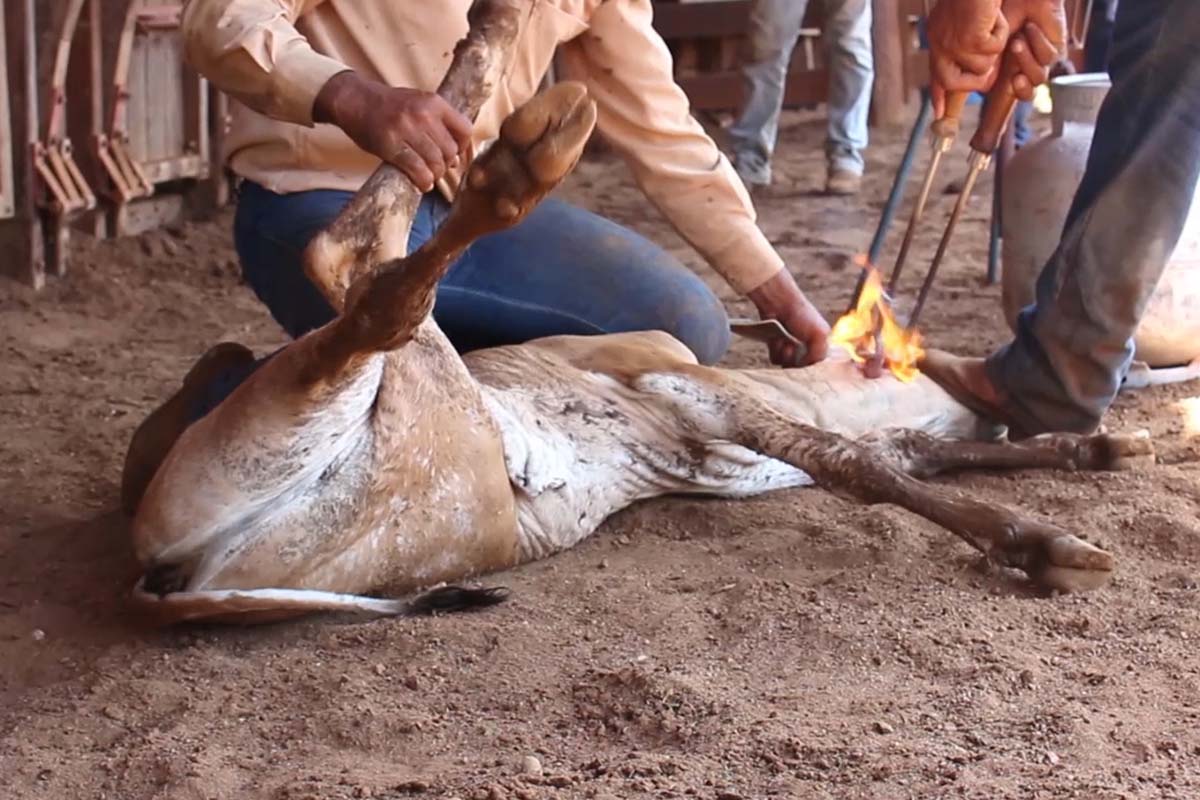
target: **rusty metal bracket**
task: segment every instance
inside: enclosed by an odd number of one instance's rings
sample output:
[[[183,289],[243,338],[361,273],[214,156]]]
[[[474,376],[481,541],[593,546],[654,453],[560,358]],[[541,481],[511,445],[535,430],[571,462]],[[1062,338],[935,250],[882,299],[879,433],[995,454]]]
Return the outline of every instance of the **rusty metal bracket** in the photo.
[[[96,199],[73,158],[71,143],[67,140],[46,143],[37,142],[32,147],[33,166],[48,194],[40,202],[56,217],[63,218],[78,212],[91,210],[96,207]]]
[[[113,194],[122,203],[150,196],[154,193],[154,188],[138,161],[131,156],[127,147],[127,136],[122,133],[114,137],[100,135],[96,137],[95,146],[98,159],[103,166],[113,186]]]
[[[126,175],[132,176],[131,185],[136,185],[139,197],[149,196],[154,193],[154,185],[149,179],[139,162],[133,157],[128,148],[129,141],[128,134],[122,132],[122,137],[110,139],[109,144],[117,163]]]
[[[35,173],[46,191],[37,202],[60,221],[76,213],[93,210],[96,206],[96,198],[74,159],[72,143],[66,134],[66,91],[67,71],[71,46],[85,0],[70,0],[69,5],[63,8],[61,27],[55,29],[56,39],[49,70],[48,107],[43,135],[32,143],[30,155]]]
[[[154,195],[155,185],[143,166],[133,155],[129,147],[130,141],[126,125],[126,116],[130,94],[127,84],[131,51],[135,34],[139,31],[166,30],[177,28],[180,22],[182,7],[178,5],[151,5],[145,0],[135,0],[129,7],[119,42],[113,78],[113,102],[107,135],[98,136],[94,144],[98,158],[113,185],[113,194],[119,205]]]

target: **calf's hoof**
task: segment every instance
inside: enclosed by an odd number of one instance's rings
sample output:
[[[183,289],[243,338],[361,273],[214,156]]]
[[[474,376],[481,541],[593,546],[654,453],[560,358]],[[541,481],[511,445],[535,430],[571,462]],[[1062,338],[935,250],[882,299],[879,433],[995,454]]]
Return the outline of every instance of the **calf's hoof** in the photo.
[[[502,125],[498,139],[468,170],[466,183],[457,209],[480,233],[512,226],[521,219],[568,174],[578,161],[596,122],[596,107],[583,84],[564,81],[537,95],[513,113]]]
[[[1136,469],[1155,464],[1156,457],[1154,446],[1148,431],[1141,431],[1133,434],[1116,434],[1102,433],[1084,437],[1081,448],[1089,454],[1088,468],[1095,470],[1105,470],[1118,471]]]
[[[1009,548],[998,560],[1020,569],[1028,575],[1031,581],[1043,589],[1065,593],[1090,591],[1105,585],[1112,577],[1115,567],[1115,559],[1112,554],[1064,531],[1047,526],[1039,526],[1034,530],[1027,530],[1022,534],[1018,553]]]

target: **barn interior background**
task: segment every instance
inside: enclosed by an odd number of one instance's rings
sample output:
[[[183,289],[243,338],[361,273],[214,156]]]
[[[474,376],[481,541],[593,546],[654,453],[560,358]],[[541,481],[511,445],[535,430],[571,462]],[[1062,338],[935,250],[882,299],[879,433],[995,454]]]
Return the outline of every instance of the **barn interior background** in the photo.
[[[0,167],[0,272],[38,288],[50,276],[63,276],[69,268],[68,238],[75,229],[100,237],[129,235],[213,211],[229,201],[231,182],[220,162],[221,142],[228,123],[228,100],[183,64],[179,27],[182,3],[145,0],[0,0],[0,87]],[[675,56],[677,76],[697,111],[734,111],[740,104],[742,87],[737,69],[750,0],[664,0],[655,3],[655,22]],[[915,28],[925,0],[874,0],[875,84],[872,107],[873,125],[899,125],[911,116],[913,100],[927,75]],[[828,83],[819,45],[822,3],[813,0],[792,62],[785,103],[794,107],[824,102]]]

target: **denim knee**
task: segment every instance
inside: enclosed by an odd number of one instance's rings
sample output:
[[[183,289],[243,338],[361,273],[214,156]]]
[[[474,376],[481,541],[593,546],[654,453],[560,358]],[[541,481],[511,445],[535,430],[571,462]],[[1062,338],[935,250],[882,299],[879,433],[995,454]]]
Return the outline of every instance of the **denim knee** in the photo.
[[[310,240],[335,218],[351,197],[352,193],[326,190],[316,190],[285,195],[277,194],[247,180],[240,188],[234,223],[234,241],[245,280],[283,329],[293,338],[298,338],[334,319],[336,313],[319,289],[311,282],[304,271],[303,254]]]
[[[690,275],[670,298],[675,306],[662,316],[673,321],[673,329],[668,331],[691,350],[701,364],[712,365],[720,361],[728,350],[731,338],[728,318],[724,306],[711,290],[698,277]]]

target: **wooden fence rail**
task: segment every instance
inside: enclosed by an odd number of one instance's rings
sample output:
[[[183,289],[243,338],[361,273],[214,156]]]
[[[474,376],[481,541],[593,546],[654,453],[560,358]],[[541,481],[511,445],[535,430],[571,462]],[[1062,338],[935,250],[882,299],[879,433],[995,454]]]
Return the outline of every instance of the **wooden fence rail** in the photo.
[[[224,203],[228,196],[227,178],[215,152],[225,126],[224,104],[202,79],[183,64],[179,22],[182,3],[147,0],[0,0],[3,34],[0,38],[0,100],[0,271],[39,289],[48,275],[59,276],[67,272],[69,233],[78,229],[99,236],[132,234]]]

